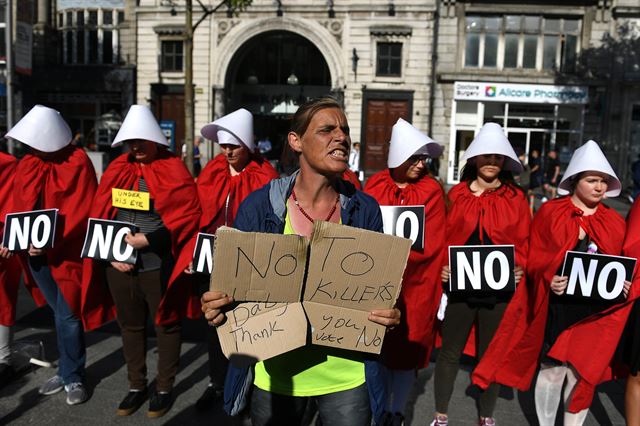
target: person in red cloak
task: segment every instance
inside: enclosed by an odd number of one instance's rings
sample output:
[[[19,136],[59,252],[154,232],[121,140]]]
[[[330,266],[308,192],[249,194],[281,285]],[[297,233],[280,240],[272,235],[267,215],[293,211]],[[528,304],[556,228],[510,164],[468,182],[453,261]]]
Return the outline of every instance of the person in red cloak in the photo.
[[[11,252],[1,244],[3,235],[5,215],[12,211],[12,201],[13,179],[17,161],[13,156],[0,152],[0,388],[14,376],[14,370],[11,364],[11,327],[15,320],[16,304],[20,274],[18,259],[12,256]]]
[[[58,111],[38,105],[31,110],[5,135],[29,146],[30,152],[17,164],[13,189],[13,211],[18,212],[58,208],[58,218],[55,230],[55,246],[49,249],[37,249],[31,246],[27,253],[20,253],[20,261],[26,274],[26,283],[29,288],[37,286],[53,311],[56,328],[58,350],[60,355],[57,374],[40,387],[39,394],[50,395],[65,389],[67,393],[67,404],[72,405],[84,402],[90,397],[83,383],[85,372],[86,350],[80,312],[82,264],[79,254],[82,248],[90,206],[97,185],[95,173],[90,160],[82,149],[71,145],[72,133]]]
[[[202,232],[214,234],[219,226],[232,226],[239,205],[250,193],[262,187],[279,176],[270,163],[258,154],[253,139],[253,117],[249,111],[240,109],[217,120],[203,127],[201,131],[203,136],[218,143],[222,152],[206,165],[197,181],[198,193],[203,212],[199,227]],[[207,338],[210,381],[202,396],[196,402],[196,409],[203,411],[213,407],[215,401],[222,397],[228,361],[222,352],[215,328],[207,327]],[[209,290],[209,275],[197,277],[201,293]],[[193,240],[189,246],[193,248]]]
[[[125,142],[130,152],[121,155],[112,162],[103,175],[95,197],[90,218],[112,219],[135,224],[140,231],[126,235],[125,242],[139,251],[135,265],[112,261],[110,265],[85,258],[83,288],[83,319],[88,330],[98,327],[113,317],[113,304],[122,333],[123,349],[129,378],[129,391],[118,407],[117,414],[123,416],[129,415],[136,411],[147,398],[146,355],[146,326],[149,315],[154,318],[158,350],[158,371],[155,388],[150,397],[148,417],[161,417],[168,411],[172,402],[172,388],[179,365],[181,320],[184,315],[196,317],[198,312],[191,308],[197,301],[195,294],[191,297],[191,280],[182,272],[188,267],[191,255],[182,249],[197,231],[201,210],[194,181],[182,161],[167,149],[167,140],[151,112],[146,106],[132,105],[112,145],[117,147]],[[112,193],[113,188],[149,193],[150,204],[138,210],[113,206]],[[106,266],[107,287],[101,283],[102,269]]]
[[[462,172],[461,181],[448,192],[449,207],[446,226],[447,246],[474,245],[515,245],[515,280],[518,288],[524,288],[523,274],[527,256],[530,215],[525,193],[515,184],[512,173],[522,171],[522,166],[501,127],[494,123],[486,123],[465,153],[466,164]],[[442,345],[437,357],[434,378],[436,409],[433,425],[448,425],[448,407],[459,365],[459,360],[474,326],[477,339],[477,347],[474,351],[479,359],[483,358],[502,319],[513,293],[500,292],[496,293],[469,294],[450,293],[441,329]],[[480,425],[495,425],[493,414],[499,391],[499,385],[492,385],[479,396],[478,402]],[[449,265],[442,267],[441,280],[446,284],[449,280]]]
[[[604,196],[617,196],[620,191],[620,183],[608,162],[595,142],[589,141],[575,152],[559,187],[560,195],[572,194],[544,203],[532,222],[527,272],[531,285],[528,292],[517,292],[493,341],[492,346],[473,373],[473,382],[483,388],[495,382],[528,391],[536,369],[540,366],[535,388],[536,410],[540,424],[553,426],[565,381],[564,398],[565,402],[564,423],[580,425],[584,422],[597,384],[614,376],[613,355],[630,309],[631,297],[621,304],[603,303],[564,296],[568,279],[559,275],[566,251],[573,250],[620,256],[624,235],[625,222],[618,213],[600,202]],[[624,289],[628,292],[628,281]]]
[[[383,424],[403,424],[408,397],[416,377],[416,370],[428,367],[436,329],[436,314],[441,295],[440,272],[444,254],[445,231],[445,207],[443,190],[439,183],[429,176],[426,161],[428,157],[439,157],[443,147],[400,118],[393,127],[389,151],[388,169],[375,174],[368,179],[364,191],[373,196],[381,206],[424,206],[423,228],[422,233],[425,237],[420,248],[412,248],[403,278],[402,288],[397,305],[403,313],[400,325],[386,335],[381,353],[383,361],[388,369],[388,398],[385,410],[387,414]],[[396,224],[385,224],[394,228]]]
[[[632,425],[640,424],[640,332],[640,300],[637,299],[640,294],[640,272],[637,267],[630,291],[629,299],[636,299],[629,315],[620,343],[620,347],[622,354],[622,360],[629,368],[625,392],[625,415],[627,424]],[[636,199],[627,217],[627,225],[623,252],[625,256],[640,259],[640,197]]]

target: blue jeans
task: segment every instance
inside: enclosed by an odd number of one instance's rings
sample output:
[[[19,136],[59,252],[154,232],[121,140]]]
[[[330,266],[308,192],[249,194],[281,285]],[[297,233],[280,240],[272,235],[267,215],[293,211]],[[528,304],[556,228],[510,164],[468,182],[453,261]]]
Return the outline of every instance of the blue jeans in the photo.
[[[32,275],[44,297],[54,313],[59,357],[58,374],[63,380],[66,385],[71,383],[83,381],[86,358],[86,350],[83,327],[81,322],[70,309],[51,273],[45,256],[29,257],[29,267]]]
[[[318,413],[323,425],[332,426],[369,426],[371,422],[371,416],[370,403],[367,388],[365,383],[353,389],[312,397],[298,397],[281,395],[265,391],[254,386],[252,393],[250,410],[251,414],[252,426],[301,425],[309,402],[317,404]]]

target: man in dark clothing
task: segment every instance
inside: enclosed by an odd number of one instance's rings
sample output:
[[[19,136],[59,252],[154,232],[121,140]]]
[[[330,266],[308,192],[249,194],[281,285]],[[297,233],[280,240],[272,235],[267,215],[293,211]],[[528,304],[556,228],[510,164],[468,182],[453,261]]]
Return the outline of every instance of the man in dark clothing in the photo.
[[[543,186],[545,195],[550,199],[555,199],[557,192],[557,186],[559,178],[560,172],[560,164],[557,157],[557,152],[554,150],[550,150],[547,155],[545,162],[544,182]]]

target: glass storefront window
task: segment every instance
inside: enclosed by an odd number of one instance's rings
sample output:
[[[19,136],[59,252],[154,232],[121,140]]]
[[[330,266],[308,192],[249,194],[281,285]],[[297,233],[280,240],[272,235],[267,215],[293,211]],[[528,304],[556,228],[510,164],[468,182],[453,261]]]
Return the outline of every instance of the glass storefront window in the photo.
[[[500,124],[502,127],[504,123],[505,108],[507,104],[501,103],[493,102],[485,103],[484,112],[484,116],[483,123],[494,122]]]
[[[458,101],[456,104],[456,117],[455,119],[456,125],[460,125],[471,126],[475,127],[477,123],[478,102],[468,101]]]

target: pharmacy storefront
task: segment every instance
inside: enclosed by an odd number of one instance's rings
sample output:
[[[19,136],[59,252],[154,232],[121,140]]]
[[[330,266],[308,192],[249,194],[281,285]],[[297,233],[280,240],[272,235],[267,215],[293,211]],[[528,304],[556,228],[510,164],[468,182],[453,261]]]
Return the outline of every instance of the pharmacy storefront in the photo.
[[[524,153],[527,162],[531,153],[536,150],[542,159],[550,149],[557,150],[563,171],[569,161],[574,149],[582,144],[585,105],[588,101],[588,88],[584,86],[566,86],[476,82],[454,82],[454,100],[452,104],[452,115],[447,182],[451,184],[459,182],[459,174],[464,165],[460,160],[475,135],[485,122],[496,122],[502,126],[517,153]]]

